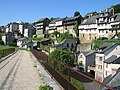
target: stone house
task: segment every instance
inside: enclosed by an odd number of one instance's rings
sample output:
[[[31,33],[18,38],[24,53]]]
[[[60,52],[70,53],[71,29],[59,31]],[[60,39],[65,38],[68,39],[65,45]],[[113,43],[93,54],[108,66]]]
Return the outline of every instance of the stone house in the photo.
[[[64,21],[64,29],[68,31],[70,31],[68,32],[74,36],[76,36],[76,34],[74,30],[74,26],[75,26],[80,17],[81,16],[77,16],[73,17],[66,17]],[[82,20],[81,21],[82,23]]]
[[[44,36],[46,32],[46,28],[49,24],[50,20],[47,18],[43,18],[39,20],[35,23],[36,31],[36,35],[39,37],[44,37]]]
[[[2,40],[4,43],[4,45],[9,45],[10,42],[14,42],[15,38],[14,40],[14,34],[11,32],[9,32],[3,35],[2,36]]]
[[[77,48],[76,44],[77,46],[77,39],[73,38],[74,39],[65,39],[61,42],[58,44],[52,45],[51,49],[50,47],[50,52],[54,51],[56,49],[61,50],[65,49],[70,52],[75,51],[76,51],[76,46]]]
[[[93,50],[89,51],[81,51],[78,56],[78,62],[77,60],[78,65],[78,69],[83,69],[84,72],[87,72],[88,70],[88,66],[96,64],[95,63],[95,51],[91,51]]]
[[[118,31],[119,33],[120,31],[119,32],[120,23],[119,25],[120,21],[120,14],[118,13],[119,14],[114,14],[114,9],[107,9],[105,10],[100,12],[98,15],[89,17],[88,19],[83,20],[83,21],[79,26],[79,36],[81,43],[90,43],[96,39],[101,38],[107,38],[109,39],[114,38],[114,37]]]

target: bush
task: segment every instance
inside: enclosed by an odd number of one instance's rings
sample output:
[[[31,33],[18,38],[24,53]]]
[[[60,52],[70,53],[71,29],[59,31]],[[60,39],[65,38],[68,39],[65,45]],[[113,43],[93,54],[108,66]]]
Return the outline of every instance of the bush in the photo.
[[[50,56],[56,59],[57,60],[61,61],[63,63],[68,65],[69,66],[74,66],[74,59],[71,58],[73,57],[71,57],[69,52],[65,50],[56,50],[52,52],[51,51]]]
[[[39,90],[53,90],[53,87],[52,87],[48,85],[42,86],[42,84],[39,88]]]

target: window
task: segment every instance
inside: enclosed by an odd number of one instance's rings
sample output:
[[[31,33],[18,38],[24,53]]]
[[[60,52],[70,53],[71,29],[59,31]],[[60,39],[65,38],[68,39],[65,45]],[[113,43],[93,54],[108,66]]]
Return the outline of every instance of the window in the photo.
[[[80,58],[82,58],[82,55],[80,55]]]
[[[84,33],[83,36],[84,38]]]
[[[106,62],[106,68],[108,68],[108,64]]]
[[[72,42],[71,47],[72,49],[74,46]]]
[[[106,72],[106,77],[107,75],[107,70]]]
[[[99,57],[99,60],[102,61],[102,57]]]
[[[69,43],[67,43],[67,47],[69,47]]]

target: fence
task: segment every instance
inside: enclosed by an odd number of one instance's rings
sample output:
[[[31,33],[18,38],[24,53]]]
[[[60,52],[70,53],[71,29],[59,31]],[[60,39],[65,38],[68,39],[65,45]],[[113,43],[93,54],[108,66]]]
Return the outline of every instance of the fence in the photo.
[[[15,48],[10,48],[6,49],[0,50],[0,58],[4,57],[14,52],[15,50]]]
[[[43,52],[38,51],[33,49],[31,49],[31,51],[33,54],[38,60],[45,68],[46,69],[49,71],[52,76],[53,77],[54,77],[65,90],[101,90],[103,88],[107,88],[109,90],[113,90],[112,88],[106,85],[105,84],[98,81],[94,79],[88,75],[87,74],[87,73],[77,71],[70,67],[57,60],[55,60]],[[72,81],[77,81],[82,82],[82,84],[80,85],[78,85],[74,82]],[[82,87],[84,86],[84,88]],[[82,85],[83,84],[83,86]]]

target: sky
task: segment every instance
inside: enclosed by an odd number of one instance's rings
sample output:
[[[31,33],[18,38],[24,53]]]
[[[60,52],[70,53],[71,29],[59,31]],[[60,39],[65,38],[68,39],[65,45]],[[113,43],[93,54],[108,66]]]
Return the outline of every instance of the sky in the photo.
[[[11,22],[21,21],[26,22],[32,23],[35,22],[41,18],[48,17],[48,18],[55,17],[67,17],[65,16],[71,17],[73,16],[75,11],[79,11],[82,16],[86,15],[87,13],[95,11],[100,12],[100,11],[105,9],[111,6],[116,4],[120,4],[120,0],[0,0],[0,26],[2,25],[6,25]]]

